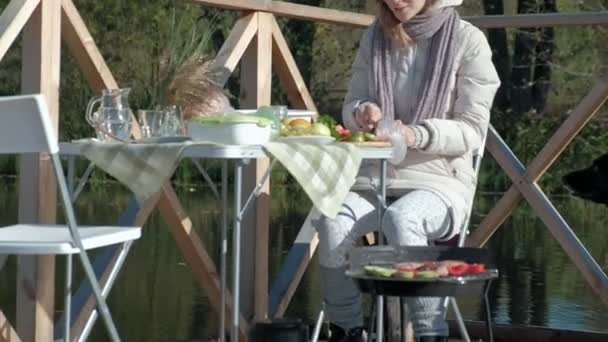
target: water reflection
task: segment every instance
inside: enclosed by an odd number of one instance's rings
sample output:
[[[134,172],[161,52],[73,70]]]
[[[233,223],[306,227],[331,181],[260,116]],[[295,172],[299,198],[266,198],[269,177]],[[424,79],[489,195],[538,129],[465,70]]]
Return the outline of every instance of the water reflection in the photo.
[[[502,275],[490,292],[494,318],[499,322],[602,331],[608,332],[608,314],[605,308],[593,294],[578,271],[541,223],[526,206],[522,206],[492,239],[489,246],[495,253]],[[142,238],[136,242],[110,296],[110,306],[124,341],[171,341],[205,337],[216,334],[217,320],[189,268],[184,262],[164,224],[155,212],[146,226]],[[271,207],[270,256],[270,275],[276,272],[307,213],[310,204],[302,192],[293,188],[274,189]],[[608,268],[608,241],[604,238],[607,234],[608,208],[567,198],[556,200],[558,208],[574,228],[577,235],[604,269]],[[181,189],[180,196],[210,254],[215,260],[219,260],[219,233],[220,207],[209,191]],[[78,217],[82,223],[114,223],[129,200],[128,194],[120,187],[109,185],[84,193],[77,204]],[[287,314],[312,320],[316,314],[320,304],[317,267],[313,261],[296,293]],[[15,258],[10,258],[6,268],[0,274],[0,306],[13,323],[15,315]],[[15,223],[16,203],[13,181],[2,181],[0,185],[0,224]],[[497,201],[498,197],[478,196],[473,222],[474,227]],[[467,319],[481,319],[481,303],[477,300],[463,300],[459,302]],[[101,324],[97,324],[91,341],[106,341],[105,333]],[[57,288],[61,288],[63,262],[58,262]],[[59,293],[56,299],[57,311],[62,310],[62,301]],[[80,281],[83,277],[79,271],[75,280]]]

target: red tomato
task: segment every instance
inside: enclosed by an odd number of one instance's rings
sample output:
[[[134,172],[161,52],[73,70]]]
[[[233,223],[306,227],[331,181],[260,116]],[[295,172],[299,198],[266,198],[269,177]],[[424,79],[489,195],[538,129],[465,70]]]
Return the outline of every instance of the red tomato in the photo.
[[[448,272],[450,276],[459,276],[464,274],[468,272],[469,267],[467,264],[463,263],[461,264],[456,264],[448,266]]]
[[[417,270],[421,265],[422,267],[422,263],[414,262],[406,262],[402,263],[399,263],[395,265],[395,268],[400,271],[403,272],[413,272]]]
[[[485,265],[480,263],[477,264],[470,264],[469,263],[467,272],[472,274],[476,274],[483,273],[485,270]]]
[[[436,269],[439,265],[438,262],[432,261],[428,261],[424,262],[424,267],[428,268],[428,269],[432,270]]]

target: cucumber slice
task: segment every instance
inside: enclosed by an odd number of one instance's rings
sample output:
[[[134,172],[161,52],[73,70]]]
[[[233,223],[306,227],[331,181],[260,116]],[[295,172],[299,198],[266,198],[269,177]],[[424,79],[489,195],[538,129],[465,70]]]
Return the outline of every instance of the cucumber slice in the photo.
[[[433,279],[438,278],[439,274],[435,271],[430,270],[426,270],[424,271],[417,271],[415,275],[416,275],[416,278],[425,279]]]
[[[364,266],[364,269],[367,274],[373,276],[384,277],[388,278],[392,276],[396,271],[395,269],[384,267],[379,266],[367,265],[368,266]]]
[[[406,279],[413,279],[415,275],[415,271],[399,271],[397,270],[392,276],[393,278]]]

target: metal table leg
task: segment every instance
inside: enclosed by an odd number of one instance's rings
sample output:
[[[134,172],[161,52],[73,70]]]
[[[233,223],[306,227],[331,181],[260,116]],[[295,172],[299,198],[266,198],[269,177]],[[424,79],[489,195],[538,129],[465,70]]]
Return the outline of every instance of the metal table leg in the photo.
[[[242,184],[243,162],[239,160],[236,163],[235,169],[234,200],[234,219],[232,249],[233,247],[233,299],[232,322],[231,341],[238,341],[240,304],[239,291],[240,293],[240,255],[241,221],[241,196]]]
[[[252,205],[255,199],[259,194],[262,188],[270,176],[272,170],[277,161],[276,159],[272,160],[268,168],[252,192],[247,199],[244,205],[241,205],[242,197],[241,198],[243,166],[249,163],[249,159],[244,159],[236,162],[234,186],[234,216],[233,239],[233,261],[234,265],[233,270],[233,322],[231,336],[231,341],[238,341],[238,332],[240,309],[239,297],[240,287],[240,254],[241,222],[245,213]]]
[[[378,204],[378,213],[379,225],[378,244],[382,246],[385,242],[383,231],[383,224],[384,210],[386,199],[386,177],[387,161],[383,159],[380,165],[380,200]],[[377,308],[376,323],[376,342],[383,342],[384,326],[384,300],[383,296],[377,296],[376,303]]]
[[[226,311],[225,307],[226,287],[226,275],[227,253],[227,241],[228,219],[227,215],[228,199],[228,193],[227,189],[228,185],[228,161],[224,160],[222,164],[221,179],[222,218],[221,242],[220,246],[221,250],[220,281],[221,295],[220,304],[220,327],[219,334],[220,342],[224,342],[225,340],[226,327],[225,318]]]

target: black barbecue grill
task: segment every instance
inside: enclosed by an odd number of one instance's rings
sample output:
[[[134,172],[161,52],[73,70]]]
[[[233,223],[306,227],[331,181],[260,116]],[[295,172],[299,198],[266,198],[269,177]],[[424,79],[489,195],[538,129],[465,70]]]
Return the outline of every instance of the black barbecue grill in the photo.
[[[488,292],[492,280],[498,277],[498,271],[495,267],[495,263],[486,249],[472,248],[442,247],[413,247],[374,246],[353,249],[350,254],[350,268],[346,274],[353,279],[362,292],[374,295],[404,297],[417,297],[424,296],[439,297],[484,296],[488,341],[493,341],[491,329],[491,316],[489,311]],[[367,275],[363,267],[369,265],[391,267],[402,262],[442,261],[443,260],[459,260],[469,263],[484,263],[486,269],[483,273],[472,275],[443,277],[432,279],[411,279],[391,278]]]

